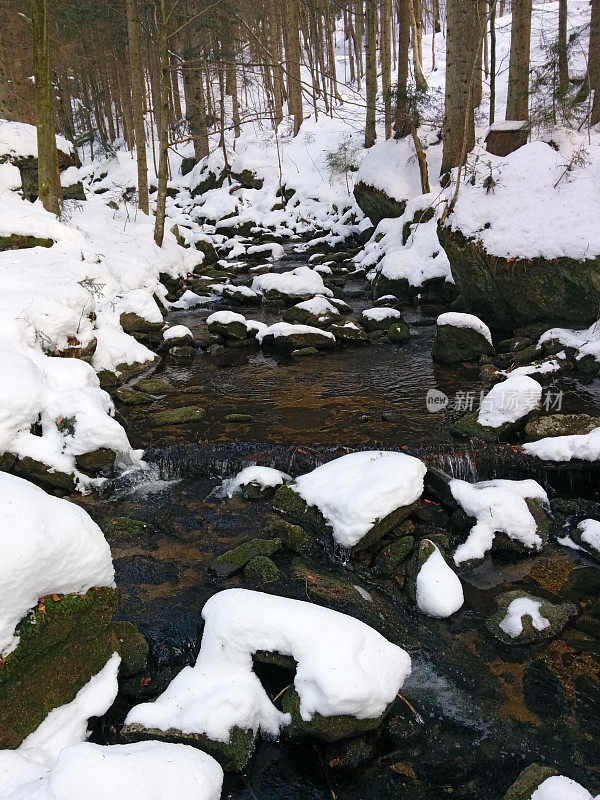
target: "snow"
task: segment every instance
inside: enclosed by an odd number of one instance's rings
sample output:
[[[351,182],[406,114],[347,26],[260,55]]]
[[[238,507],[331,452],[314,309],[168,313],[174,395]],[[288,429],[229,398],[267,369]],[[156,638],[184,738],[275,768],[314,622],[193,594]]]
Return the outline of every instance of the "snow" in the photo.
[[[545,332],[539,339],[538,348],[544,343],[554,339],[559,341],[565,347],[574,348],[577,352],[576,359],[579,360],[587,356],[591,356],[598,361],[600,361],[600,321],[592,324],[589,329],[581,330],[576,330],[560,328],[552,328]]]
[[[505,424],[516,422],[536,408],[541,400],[542,392],[542,386],[534,379],[526,375],[511,373],[505,381],[495,384],[482,400],[478,416],[478,424],[493,428],[498,428]]]
[[[416,598],[419,609],[430,617],[447,618],[460,609],[464,602],[464,596],[461,581],[446,562],[438,547],[434,545],[434,551],[420,569],[416,581]]]
[[[163,333],[163,340],[168,341],[172,339],[187,338],[193,339],[193,335],[190,329],[183,325],[176,325],[166,329]]]
[[[8,162],[4,163],[0,163],[0,192],[5,192],[17,190],[21,188],[21,174],[19,168]]]
[[[550,621],[540,615],[541,602],[533,600],[527,597],[521,597],[512,601],[508,607],[504,619],[499,623],[499,627],[506,633],[513,638],[518,638],[523,631],[523,625],[522,618],[528,615],[531,619],[531,624],[536,630],[541,631],[550,626]]]
[[[373,308],[367,309],[362,312],[363,317],[369,320],[377,321],[377,322],[389,319],[402,319],[402,315],[398,310],[391,308],[379,307],[377,308]]]
[[[2,552],[0,563],[0,656],[5,656],[16,648],[19,640],[15,633],[15,625],[38,603],[38,598],[51,594],[84,593],[95,586],[114,586],[114,571],[109,547],[100,529],[83,509],[66,501],[47,494],[41,489],[18,477],[0,472],[0,489],[3,499],[0,509],[0,545]]]
[[[268,253],[273,260],[280,260],[284,254],[284,249],[282,245],[278,243],[263,243],[265,244],[255,245],[248,247],[246,251],[248,255],[254,255]]]
[[[253,291],[263,294],[274,290],[288,296],[319,295],[333,297],[333,292],[324,286],[322,277],[319,273],[307,266],[300,266],[289,272],[281,273],[265,273],[254,278],[251,287]]]
[[[264,328],[260,328],[256,336],[260,344],[266,336],[272,336],[275,338],[284,338],[298,334],[315,334],[335,341],[335,336],[329,332],[312,326],[282,322],[278,322]]]
[[[537,524],[526,503],[525,499],[535,499],[544,504],[548,503],[547,495],[541,486],[532,479],[518,481],[498,479],[471,484],[454,478],[449,484],[453,496],[468,516],[476,518],[476,523],[471,530],[466,541],[457,547],[453,558],[457,565],[466,561],[483,558],[492,546],[495,533],[501,532],[532,550],[540,550],[544,541],[537,532]]]
[[[522,445],[523,452],[546,461],[566,462],[576,459],[587,461],[595,461],[600,460],[600,426],[587,434],[549,437]]]
[[[126,724],[136,723],[164,730],[175,728],[184,732],[203,733],[215,740],[228,741],[233,726],[277,736],[290,717],[276,709],[252,669],[252,654],[260,650],[292,656],[298,664],[293,684],[300,698],[300,715],[307,721],[316,713],[323,716],[350,715],[363,719],[379,717],[393,700],[410,672],[411,661],[408,654],[365,624],[344,614],[306,602],[240,589],[230,589],[214,595],[205,605],[202,614],[205,621],[200,652],[195,667],[185,667],[156,701],[135,706],[127,715]]]
[[[520,130],[527,127],[527,121],[523,120],[507,120],[503,121],[495,122],[488,127],[488,133],[492,131],[513,131]]]
[[[213,323],[217,323],[227,325],[235,322],[239,322],[246,325],[246,320],[243,315],[229,311],[217,311],[208,316],[206,320],[208,326]]]
[[[224,481],[223,488],[227,496],[231,497],[239,491],[241,487],[248,484],[252,484],[258,486],[262,489],[278,487],[285,482],[291,481],[291,476],[279,470],[273,468],[255,465],[247,467],[232,478]]]
[[[316,296],[308,300],[298,303],[293,307],[306,311],[310,314],[319,317],[324,317],[328,315],[339,315],[340,313],[339,309],[325,297],[321,295],[316,295]]]
[[[105,746],[83,742],[64,749],[52,769],[23,784],[10,793],[2,796],[6,800],[116,800],[179,800],[184,797],[199,800],[220,800],[223,777],[223,770],[212,757],[191,746],[150,741],[132,744]]]
[[[530,800],[592,800],[592,795],[582,786],[570,778],[563,776],[551,776],[544,781],[532,794]]]
[[[600,521],[592,519],[585,519],[579,523],[578,527],[581,532],[581,541],[595,550],[600,554]]]
[[[79,169],[74,166],[69,167],[60,174],[60,182],[62,187],[69,187],[81,181],[80,176]]]
[[[320,466],[311,472],[297,478],[292,487],[309,506],[316,506],[332,529],[334,540],[344,547],[353,547],[367,534],[376,522],[383,519],[397,509],[417,502],[423,491],[423,483],[426,467],[420,460],[406,454],[384,451],[368,451],[348,454]]]
[[[437,317],[437,325],[442,326],[446,325],[449,326],[473,330],[480,334],[492,345],[492,340],[491,333],[487,325],[477,317],[471,314],[455,312],[446,312]]]
[[[0,155],[8,155],[19,159],[30,157],[37,158],[37,128],[33,125],[0,119]],[[73,152],[73,145],[61,135],[56,135],[57,150],[69,155]]]
[[[361,182],[374,187],[382,191],[390,197],[399,201],[404,201],[417,195],[421,194],[421,188],[419,168],[415,156],[414,146],[410,137],[398,140],[393,138],[377,143],[369,149],[355,177],[355,183]]]

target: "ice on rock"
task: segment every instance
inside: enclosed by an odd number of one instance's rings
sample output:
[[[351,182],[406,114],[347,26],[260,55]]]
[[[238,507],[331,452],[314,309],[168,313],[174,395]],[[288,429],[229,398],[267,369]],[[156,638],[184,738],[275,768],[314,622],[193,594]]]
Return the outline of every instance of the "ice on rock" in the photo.
[[[18,477],[2,472],[0,476],[0,540],[2,544],[2,557],[0,561],[0,656],[9,654],[19,643],[14,631],[18,622],[37,604],[38,598],[49,594],[84,593],[94,586],[114,586],[114,572],[110,550],[102,531],[83,509],[62,499],[47,494],[41,489]]]
[[[475,559],[482,559],[491,548],[496,533],[504,533],[511,539],[521,542],[524,546],[533,550],[539,550],[543,544],[536,521],[526,503],[526,499],[534,499],[546,504],[548,500],[546,493],[536,481],[530,479],[517,481],[499,479],[472,484],[454,478],[449,484],[453,496],[468,516],[476,518],[476,523],[471,530],[466,541],[457,548],[454,555],[454,560],[456,564]]]
[[[446,325],[460,328],[473,330],[481,334],[492,345],[492,339],[490,329],[481,319],[471,314],[455,312],[446,312],[437,317],[437,326]]]
[[[213,740],[227,742],[233,726],[276,736],[291,719],[273,705],[252,668],[252,655],[259,650],[292,656],[298,664],[294,684],[300,699],[300,714],[306,722],[316,713],[323,716],[352,715],[361,719],[377,718],[393,700],[410,672],[411,661],[408,654],[362,622],[346,615],[311,603],[240,589],[230,589],[214,595],[205,605],[202,613],[205,623],[199,656],[194,667],[185,667],[156,701],[134,706],[125,722],[163,730],[173,728],[189,733],[203,733]]]
[[[434,549],[419,571],[416,580],[416,598],[419,609],[429,616],[441,618],[449,617],[461,608],[464,602],[464,596],[461,581],[446,562],[439,549],[434,544]]]
[[[353,547],[367,534],[376,522],[383,519],[397,509],[415,503],[423,493],[426,466],[419,460],[406,454],[384,451],[366,451],[346,455],[322,465],[311,472],[297,478],[292,487],[309,506],[316,506],[332,529],[334,540],[344,547]]]
[[[504,618],[499,624],[499,627],[506,633],[513,638],[518,638],[523,631],[523,625],[522,618],[528,615],[531,619],[531,624],[536,630],[541,631],[550,626],[551,622],[540,614],[541,602],[535,601],[527,597],[514,599],[509,605]]]
[[[505,381],[495,384],[487,395],[483,398],[477,420],[480,425],[493,428],[498,428],[508,423],[514,423],[534,410],[539,404],[542,394],[542,387],[537,381],[527,375],[511,373]]]

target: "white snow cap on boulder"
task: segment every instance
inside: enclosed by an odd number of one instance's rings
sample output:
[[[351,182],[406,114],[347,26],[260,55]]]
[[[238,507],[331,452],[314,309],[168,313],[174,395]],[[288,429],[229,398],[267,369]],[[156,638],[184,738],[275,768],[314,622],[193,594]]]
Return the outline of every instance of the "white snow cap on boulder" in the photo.
[[[309,295],[321,295],[332,298],[333,292],[324,285],[322,277],[319,273],[307,266],[300,266],[291,271],[282,273],[267,273],[254,277],[251,289],[261,294],[265,294],[270,290],[274,290],[286,295],[294,296]]]
[[[311,472],[297,478],[292,487],[309,506],[316,506],[332,529],[334,539],[344,547],[353,547],[367,534],[376,522],[381,520],[397,509],[415,503],[423,493],[426,467],[419,459],[405,454],[388,451],[367,451],[348,454],[320,466]]]
[[[232,497],[243,486],[251,484],[261,487],[261,489],[274,488],[283,485],[284,482],[291,481],[291,476],[279,470],[269,467],[256,465],[252,465],[245,468],[238,473],[234,477],[223,482],[223,489],[227,496]]]
[[[450,616],[461,608],[464,602],[464,595],[460,579],[448,565],[437,546],[433,545],[435,549],[419,571],[416,581],[416,598],[419,609],[424,613],[432,617],[445,618]]]
[[[310,603],[242,589],[230,589],[214,595],[205,605],[202,613],[205,623],[200,652],[195,666],[184,668],[156,701],[135,706],[126,718],[126,724],[136,723],[161,730],[173,728],[189,733],[203,733],[215,740],[227,741],[234,726],[275,736],[291,719],[275,707],[252,669],[252,655],[259,650],[292,656],[298,664],[294,684],[300,699],[300,714],[307,722],[315,712],[323,716],[351,715],[361,719],[378,718],[395,698],[411,670],[410,656],[364,623],[344,614]]]
[[[540,614],[541,602],[532,599],[528,597],[521,597],[513,600],[507,608],[505,616],[499,624],[500,629],[513,638],[518,638],[523,631],[523,616],[530,616],[532,626],[539,632],[550,626],[551,622]]]
[[[483,336],[492,345],[492,340],[491,333],[487,325],[479,318],[471,314],[455,312],[446,312],[437,317],[437,326],[448,326],[474,330]]]
[[[0,656],[9,654],[19,643],[14,631],[18,622],[37,604],[38,598],[49,594],[84,593],[94,586],[114,586],[114,570],[109,546],[101,530],[83,509],[62,499],[51,496],[27,481],[0,471],[0,545],[2,552],[0,563]]]
[[[468,516],[475,517],[477,521],[471,530],[466,541],[457,548],[454,555],[455,564],[474,559],[481,559],[491,549],[495,534],[500,532],[534,550],[539,550],[544,542],[537,532],[537,524],[526,503],[525,499],[536,499],[543,503],[547,503],[548,499],[544,489],[532,479],[517,481],[499,479],[472,484],[455,478],[449,485],[453,496]]]
[[[542,395],[542,386],[535,380],[527,375],[519,374],[511,374],[505,381],[495,384],[487,395],[482,400],[477,420],[480,425],[497,428],[507,423],[514,423],[531,412],[538,406]]]
[[[592,795],[581,785],[568,777],[562,776],[552,776],[544,781],[532,794],[530,800],[592,800]]]

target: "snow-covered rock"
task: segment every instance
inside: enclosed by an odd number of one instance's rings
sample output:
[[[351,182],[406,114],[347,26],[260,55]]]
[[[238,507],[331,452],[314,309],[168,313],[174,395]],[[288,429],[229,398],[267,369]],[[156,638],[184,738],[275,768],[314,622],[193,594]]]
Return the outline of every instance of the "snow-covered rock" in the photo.
[[[267,347],[276,347],[291,351],[303,348],[315,348],[319,350],[329,350],[334,348],[336,341],[335,337],[331,332],[307,325],[293,324],[286,322],[279,322],[259,330],[256,337],[261,345]]]
[[[550,437],[523,444],[523,452],[546,461],[567,462],[576,459],[587,461],[595,461],[600,460],[600,426],[586,434]]]
[[[279,470],[269,467],[254,465],[245,468],[232,478],[223,482],[223,489],[226,495],[230,497],[234,496],[237,492],[241,492],[246,496],[262,496],[270,491],[274,491],[279,486],[286,482],[291,481],[291,476]]]
[[[532,794],[530,800],[592,800],[592,795],[580,784],[569,778],[564,776],[552,776],[544,780]]]
[[[205,622],[200,652],[195,667],[185,667],[156,701],[135,706],[128,714],[126,724],[164,731],[173,728],[188,733],[204,733],[214,741],[227,742],[233,728],[262,732],[275,737],[291,720],[275,707],[252,669],[251,655],[259,650],[293,657],[298,664],[293,685],[300,698],[300,716],[308,722],[315,713],[322,716],[349,715],[362,719],[379,717],[393,700],[410,671],[410,658],[405,651],[389,642],[367,625],[346,615],[309,603],[241,589],[232,589],[215,594],[206,604],[202,612]]]
[[[453,479],[449,485],[452,495],[468,516],[476,518],[476,523],[471,530],[466,541],[458,546],[453,557],[456,564],[482,559],[491,548],[497,534],[503,534],[516,545],[520,545],[524,551],[535,551],[541,549],[548,537],[548,523],[539,504],[547,504],[548,498],[541,486],[534,480],[513,481],[500,479],[471,484],[461,480]]]
[[[300,266],[289,272],[279,273],[267,273],[256,276],[253,280],[251,288],[269,300],[278,301],[285,301],[290,304],[305,300],[318,295],[333,297],[333,292],[326,287],[320,274],[307,266]]]
[[[534,600],[528,597],[518,597],[509,604],[504,617],[499,623],[499,627],[512,638],[517,638],[523,633],[523,617],[526,616],[530,618],[532,627],[538,631],[542,631],[550,626],[550,621],[541,615],[540,610],[542,603]]]
[[[416,576],[415,587],[416,604],[425,615],[441,618],[447,618],[459,610],[464,602],[464,596],[461,581],[447,563],[438,547],[428,540],[423,540],[417,557],[422,563]]]
[[[492,345],[492,339],[490,329],[484,322],[474,315],[470,314],[455,312],[447,312],[438,316],[437,321],[438,326],[446,325],[463,329],[468,329],[476,331],[480,334]]]
[[[494,352],[491,336],[489,329],[479,318],[472,315],[452,312],[448,312],[438,316],[436,334],[432,353],[434,361],[442,363],[454,363],[462,361],[478,361],[481,355],[491,356]]]
[[[293,306],[286,310],[284,317],[284,321],[292,323],[297,323],[311,326],[326,327],[340,317],[340,310],[335,304],[325,297],[321,295],[317,295],[309,300],[304,301]]]
[[[526,375],[516,375],[510,374],[505,381],[495,384],[490,391],[482,400],[477,420],[480,425],[487,427],[496,428],[517,422],[536,409],[541,399],[542,393],[542,386],[534,379]]]

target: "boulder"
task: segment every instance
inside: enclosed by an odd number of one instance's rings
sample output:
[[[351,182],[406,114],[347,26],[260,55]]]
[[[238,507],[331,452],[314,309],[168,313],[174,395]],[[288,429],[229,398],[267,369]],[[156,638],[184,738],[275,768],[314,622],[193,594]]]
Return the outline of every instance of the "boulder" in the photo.
[[[329,331],[334,334],[336,340],[349,345],[358,345],[363,344],[369,341],[367,333],[357,320],[351,317],[346,318],[329,326]]]
[[[133,312],[125,312],[120,315],[120,324],[124,331],[132,335],[141,334],[151,334],[162,329],[164,323],[162,320],[159,322],[151,322]]]
[[[455,363],[467,361],[478,362],[481,355],[490,356],[494,354],[494,348],[484,335],[471,328],[459,327],[453,325],[439,324],[436,329],[436,334],[432,354],[433,360],[438,363]]]
[[[397,218],[403,216],[406,206],[406,201],[399,201],[389,196],[382,190],[367,184],[362,181],[358,181],[354,187],[354,196],[358,205],[366,216],[369,217],[372,223],[377,226],[382,219],[389,218]]]
[[[486,620],[486,626],[493,636],[506,645],[515,645],[532,644],[550,639],[559,634],[563,629],[578,613],[578,607],[571,602],[555,603],[519,590],[502,593],[496,600],[496,612]]]
[[[117,454],[110,448],[101,447],[87,453],[81,454],[76,456],[76,464],[79,469],[87,473],[96,473],[102,469],[114,463]]]
[[[210,568],[214,573],[220,577],[228,577],[246,566],[252,560],[258,557],[268,557],[273,555],[281,549],[282,545],[282,540],[277,538],[267,539],[257,538],[244,543],[235,548],[226,552],[219,556],[210,564]]]
[[[283,322],[270,326],[261,338],[261,346],[270,347],[289,351],[307,348],[314,348],[318,350],[330,350],[334,348],[336,340],[333,334],[310,326],[300,325],[294,325]]]
[[[372,566],[373,572],[384,577],[391,577],[396,573],[400,566],[411,554],[414,546],[414,537],[409,535],[400,538],[384,546],[378,553]]]
[[[586,434],[600,426],[600,417],[593,417],[586,414],[553,414],[545,416],[534,417],[528,421],[525,427],[525,437],[527,441],[536,441],[549,437]]]
[[[512,330],[516,327],[536,322],[575,328],[587,327],[596,321],[598,312],[596,298],[600,293],[600,256],[580,261],[566,257],[554,259],[509,259],[488,254],[479,242],[469,239],[445,226],[439,226],[438,231],[441,243],[450,261],[452,273],[466,306],[474,313],[484,316],[487,321],[496,327]]]
[[[209,332],[220,336],[226,340],[245,340],[248,334],[248,330],[245,319],[242,315],[231,312],[217,312],[207,317],[207,324]]]
[[[525,768],[510,787],[502,799],[503,800],[529,800],[536,789],[542,783],[548,778],[558,774],[554,768],[542,764],[534,763]]]
[[[401,344],[410,340],[410,331],[408,325],[403,321],[394,321],[390,326],[388,330],[388,338],[392,343]]]

